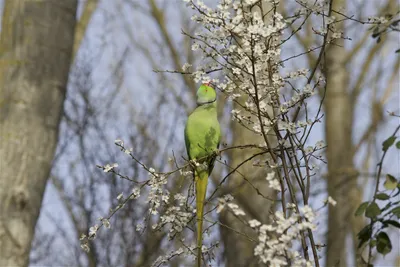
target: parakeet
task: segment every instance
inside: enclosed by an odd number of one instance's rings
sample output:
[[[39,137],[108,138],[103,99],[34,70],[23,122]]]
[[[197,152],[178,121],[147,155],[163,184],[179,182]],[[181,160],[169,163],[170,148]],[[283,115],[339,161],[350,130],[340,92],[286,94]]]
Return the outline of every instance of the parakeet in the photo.
[[[198,248],[197,259],[197,266],[201,267],[202,247],[202,233],[204,209],[204,203],[206,195],[208,178],[213,169],[216,155],[215,152],[219,146],[221,136],[220,127],[217,117],[217,98],[216,91],[208,84],[202,84],[197,92],[197,107],[190,115],[187,120],[184,133],[185,137],[185,142],[188,156],[190,160],[195,160],[198,164],[193,167],[196,195],[197,235],[197,244]]]

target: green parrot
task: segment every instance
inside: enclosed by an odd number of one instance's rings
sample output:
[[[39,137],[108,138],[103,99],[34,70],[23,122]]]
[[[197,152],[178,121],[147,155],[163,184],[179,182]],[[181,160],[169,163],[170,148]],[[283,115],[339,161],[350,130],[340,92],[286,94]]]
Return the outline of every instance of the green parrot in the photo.
[[[216,156],[216,152],[219,146],[221,137],[220,126],[217,117],[217,98],[216,91],[208,84],[202,84],[197,92],[197,107],[190,115],[187,120],[184,133],[185,137],[185,142],[188,156],[190,160],[194,160],[201,165],[193,167],[196,191],[196,204],[197,226],[197,266],[201,267],[202,249],[202,233],[204,209],[204,203],[206,195],[208,178],[213,169]]]

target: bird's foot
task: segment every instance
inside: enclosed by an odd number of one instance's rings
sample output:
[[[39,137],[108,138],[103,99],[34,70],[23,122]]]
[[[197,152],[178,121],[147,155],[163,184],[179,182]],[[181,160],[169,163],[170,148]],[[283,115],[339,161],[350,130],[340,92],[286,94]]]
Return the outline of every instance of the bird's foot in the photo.
[[[221,157],[222,154],[220,150],[218,149],[217,149],[213,151],[213,154],[217,157]]]
[[[190,165],[194,167],[199,166],[199,163],[194,159],[190,159],[192,160],[189,160]]]

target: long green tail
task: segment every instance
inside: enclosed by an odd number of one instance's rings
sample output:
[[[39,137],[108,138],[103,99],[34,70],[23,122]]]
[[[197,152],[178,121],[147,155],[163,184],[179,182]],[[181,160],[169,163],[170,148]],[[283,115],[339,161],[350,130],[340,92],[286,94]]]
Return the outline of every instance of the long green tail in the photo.
[[[197,267],[201,267],[202,251],[202,232],[203,226],[204,204],[206,195],[208,179],[208,170],[202,170],[198,172],[196,171],[195,177],[196,187],[196,194],[197,228]]]

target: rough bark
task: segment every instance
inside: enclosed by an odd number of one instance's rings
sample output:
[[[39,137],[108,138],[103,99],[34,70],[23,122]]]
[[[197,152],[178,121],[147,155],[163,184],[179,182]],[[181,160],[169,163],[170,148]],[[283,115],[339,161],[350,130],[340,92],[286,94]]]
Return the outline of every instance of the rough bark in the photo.
[[[60,1],[14,0],[5,1],[2,22],[2,31],[0,37],[0,167],[0,266],[27,266],[32,239],[52,161],[57,142],[59,124],[62,112],[74,40],[74,31],[76,22],[77,0]]]
[[[328,194],[338,202],[336,206],[329,206],[328,221],[327,244],[327,257],[326,266],[346,266],[346,252],[345,248],[346,238],[349,228],[348,224],[350,219],[353,215],[351,206],[349,202],[357,186],[352,154],[352,132],[353,110],[348,89],[349,77],[345,62],[346,60],[344,44],[344,39],[335,40],[335,45],[329,45],[326,50],[325,69],[327,82],[326,91],[326,97],[324,102],[326,123],[325,121],[325,131],[327,144],[328,176]],[[332,10],[339,10],[345,6],[344,0],[333,1]],[[336,23],[336,30],[344,31],[344,23]]]

